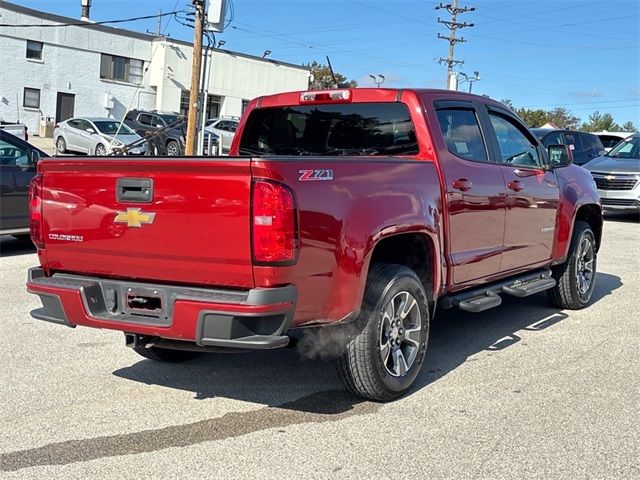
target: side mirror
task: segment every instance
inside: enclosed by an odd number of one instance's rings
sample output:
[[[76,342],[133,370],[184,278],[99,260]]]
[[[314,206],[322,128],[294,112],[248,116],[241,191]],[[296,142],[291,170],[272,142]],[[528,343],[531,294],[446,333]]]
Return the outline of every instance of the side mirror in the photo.
[[[95,130],[92,128],[87,128],[86,131],[91,134],[95,134]]]
[[[558,168],[565,167],[569,165],[573,162],[573,156],[571,150],[565,145],[548,145],[547,150],[549,159],[553,168]]]
[[[41,157],[39,151],[35,150],[31,150],[30,156],[30,160],[32,165],[37,165],[37,164],[41,159]]]

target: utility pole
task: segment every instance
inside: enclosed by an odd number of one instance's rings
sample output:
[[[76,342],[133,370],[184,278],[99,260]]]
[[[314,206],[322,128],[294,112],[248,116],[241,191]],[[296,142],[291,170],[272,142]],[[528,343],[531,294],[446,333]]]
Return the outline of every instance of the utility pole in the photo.
[[[453,0],[451,4],[440,4],[435,7],[436,10],[443,9],[447,10],[451,16],[451,20],[442,20],[438,17],[437,22],[445,25],[449,30],[449,36],[444,36],[439,33],[437,38],[447,40],[449,44],[448,58],[440,58],[439,62],[447,64],[447,82],[446,87],[450,90],[457,90],[457,77],[453,69],[457,65],[462,65],[464,61],[455,59],[454,54],[455,44],[466,42],[464,38],[456,38],[456,30],[467,27],[473,27],[474,23],[461,23],[457,21],[458,14],[474,11],[476,7],[458,7],[457,0]]]
[[[188,156],[194,155],[196,150],[196,140],[198,109],[198,100],[200,88],[200,79],[202,60],[202,55],[203,33],[205,17],[205,0],[192,0],[195,8],[195,31],[192,66],[190,92],[186,139],[185,140],[185,154]]]

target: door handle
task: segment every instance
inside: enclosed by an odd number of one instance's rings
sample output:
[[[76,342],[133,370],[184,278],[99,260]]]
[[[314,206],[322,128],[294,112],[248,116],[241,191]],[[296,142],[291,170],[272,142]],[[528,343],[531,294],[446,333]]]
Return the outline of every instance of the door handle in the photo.
[[[510,190],[517,192],[522,191],[524,187],[522,183],[518,180],[513,180],[508,183],[507,186]]]
[[[452,181],[452,186],[453,188],[464,192],[468,191],[472,188],[473,184],[472,182],[464,178],[462,178]]]

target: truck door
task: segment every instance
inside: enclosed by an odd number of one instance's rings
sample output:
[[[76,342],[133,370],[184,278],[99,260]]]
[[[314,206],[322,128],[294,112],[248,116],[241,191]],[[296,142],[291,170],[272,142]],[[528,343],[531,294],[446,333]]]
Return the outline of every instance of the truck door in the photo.
[[[506,191],[500,166],[491,163],[485,133],[479,122],[476,104],[470,101],[446,100],[435,100],[435,113],[428,103],[426,109],[444,179],[448,218],[448,261],[452,268],[451,282],[455,288],[466,286],[474,281],[498,273],[500,267],[505,221],[505,211]],[[436,134],[438,125],[441,135]]]
[[[28,189],[30,180],[35,174],[36,167],[32,162],[28,146],[11,135],[3,133],[0,136],[0,193],[1,197],[0,206],[0,230],[7,231],[28,231],[29,225],[28,198]]]
[[[495,156],[494,161],[501,166],[508,195],[506,210],[506,219],[501,269],[503,272],[549,260],[551,257],[556,225],[556,216],[559,200],[559,189],[556,175],[548,166],[546,157],[533,135],[517,118],[506,111],[488,106],[489,127],[492,131],[491,140],[494,144],[493,151]]]

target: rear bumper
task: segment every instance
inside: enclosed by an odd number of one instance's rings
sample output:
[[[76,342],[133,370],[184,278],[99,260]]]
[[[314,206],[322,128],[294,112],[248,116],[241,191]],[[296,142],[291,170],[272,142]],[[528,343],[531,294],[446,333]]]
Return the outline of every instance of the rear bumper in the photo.
[[[46,277],[42,268],[31,268],[28,275],[27,291],[40,297],[43,307],[30,312],[33,318],[72,327],[81,326],[109,329],[167,339],[195,342],[198,346],[232,348],[263,349],[285,347],[290,339],[286,334],[292,322],[296,300],[296,290],[294,286],[243,291],[237,290],[209,289],[182,287],[61,274]],[[143,311],[132,307],[131,298],[148,295],[157,298],[161,307],[152,311]]]

